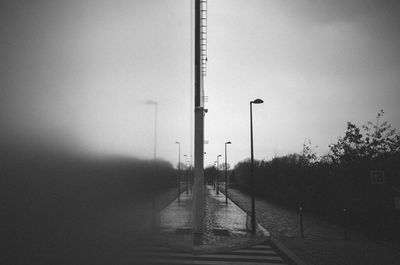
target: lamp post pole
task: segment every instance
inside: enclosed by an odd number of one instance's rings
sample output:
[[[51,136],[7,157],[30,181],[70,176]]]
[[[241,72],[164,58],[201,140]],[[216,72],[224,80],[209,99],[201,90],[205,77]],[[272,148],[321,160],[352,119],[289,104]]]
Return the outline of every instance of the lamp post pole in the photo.
[[[227,145],[232,143],[229,141],[227,142],[225,142],[225,198],[226,196],[225,201],[226,205],[228,202],[228,185],[227,168]]]
[[[256,232],[256,222],[255,217],[256,219],[255,208],[255,187],[254,168],[254,164],[253,143],[253,131],[252,110],[252,104],[259,104],[263,103],[263,100],[259,99],[257,99],[253,101],[250,101],[250,124],[251,144],[251,210],[252,208],[251,217],[251,221],[252,233],[255,234]]]
[[[219,172],[220,174],[219,169],[219,157],[223,156],[222,155],[218,155],[217,158],[217,169],[216,184],[217,184],[216,191],[217,196],[219,193]]]
[[[178,144],[179,149],[178,156],[178,184],[177,182],[178,186],[178,203],[180,203],[180,186],[181,174],[181,170],[180,153],[180,142],[177,141],[174,143]]]
[[[187,155],[184,155],[185,159],[185,168],[186,184],[186,194],[189,194],[188,185],[188,172],[187,163],[188,165],[187,161],[188,163],[187,159]]]
[[[216,176],[216,174],[213,174],[212,181],[214,191],[216,188],[216,183],[215,185],[216,180],[215,182]],[[217,173],[217,161],[214,161],[214,166],[216,170]]]
[[[155,111],[154,128],[154,149],[153,153],[154,157],[154,160],[156,160],[157,152],[157,110],[158,102],[153,100],[148,100],[147,99],[146,104],[154,105],[155,107]]]

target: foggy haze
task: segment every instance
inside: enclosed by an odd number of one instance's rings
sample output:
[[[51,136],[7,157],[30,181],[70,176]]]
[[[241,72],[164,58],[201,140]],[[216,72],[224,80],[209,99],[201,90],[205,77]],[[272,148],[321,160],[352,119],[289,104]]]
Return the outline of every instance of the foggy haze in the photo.
[[[103,1],[41,1],[33,3],[2,1],[1,7],[0,80],[1,84],[0,113],[2,142],[9,144],[49,146],[92,155],[116,154],[133,157],[152,158],[154,141],[154,106],[145,104],[147,100],[158,101],[157,142],[157,157],[170,161],[176,166],[178,159],[176,140],[181,142],[182,154],[191,155],[193,138],[193,73],[192,2],[183,0],[155,1]],[[249,156],[248,102],[260,97],[266,102],[254,109],[255,143],[255,158],[262,159],[300,151],[305,140],[310,139],[320,155],[326,153],[329,145],[343,133],[348,120],[360,125],[374,119],[378,110],[385,109],[385,119],[396,128],[400,127],[398,113],[400,58],[399,49],[399,4],[395,1],[349,1],[338,3],[327,1],[238,1],[209,1],[208,16],[208,63],[205,81],[206,107],[209,111],[205,118],[205,139],[209,142],[205,146],[205,165],[212,164],[223,151],[223,142],[232,141],[229,151],[229,162],[233,165]]]
[[[155,4],[147,1],[117,1],[112,3],[107,1],[43,1],[32,3],[3,1],[1,9],[1,103],[1,136],[3,143],[27,146],[46,146],[91,154],[119,154],[147,158],[153,157],[154,108],[144,103],[149,99],[158,101],[158,148],[162,157],[168,158],[168,149],[175,149],[174,143],[176,139],[189,142],[191,105],[190,4],[186,1],[159,1]]]

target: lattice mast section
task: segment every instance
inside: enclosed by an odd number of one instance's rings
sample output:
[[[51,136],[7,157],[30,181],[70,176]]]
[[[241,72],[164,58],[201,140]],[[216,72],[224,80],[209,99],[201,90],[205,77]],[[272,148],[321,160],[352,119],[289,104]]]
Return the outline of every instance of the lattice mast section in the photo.
[[[194,132],[195,136],[194,147],[195,147],[194,154],[195,159],[194,176],[193,201],[193,231],[195,234],[199,234],[203,233],[204,217],[204,113],[204,76],[206,75],[207,57],[207,0],[195,0],[195,110],[195,128]]]

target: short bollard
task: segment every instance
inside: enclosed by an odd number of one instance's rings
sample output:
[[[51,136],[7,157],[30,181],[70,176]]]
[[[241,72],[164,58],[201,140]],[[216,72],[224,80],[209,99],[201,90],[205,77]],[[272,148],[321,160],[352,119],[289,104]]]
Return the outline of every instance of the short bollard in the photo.
[[[188,170],[186,170],[186,193],[188,196],[189,192],[189,183]]]
[[[151,225],[152,232],[156,231],[157,223],[157,218],[156,214],[157,216],[156,205],[156,200],[154,197],[152,200],[152,227]]]
[[[213,189],[216,190],[216,185],[215,176],[213,176]]]
[[[252,225],[251,216],[251,212],[246,212],[246,231],[251,232],[252,230]]]
[[[178,204],[180,204],[180,194],[181,192],[180,181],[178,181]]]
[[[348,212],[346,208],[343,208],[343,228],[344,236],[344,240],[348,240],[347,225],[347,212]]]
[[[301,205],[299,208],[299,216],[300,226],[300,230],[301,238],[304,238],[303,223],[303,217],[302,213],[303,209]]]

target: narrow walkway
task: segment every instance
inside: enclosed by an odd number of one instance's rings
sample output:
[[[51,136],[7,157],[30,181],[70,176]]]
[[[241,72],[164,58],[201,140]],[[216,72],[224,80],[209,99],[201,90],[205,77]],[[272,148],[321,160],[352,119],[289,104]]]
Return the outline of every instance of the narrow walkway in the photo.
[[[175,248],[184,251],[199,253],[207,253],[230,250],[245,247],[264,242],[269,237],[269,233],[259,225],[254,235],[246,229],[246,225],[249,220],[246,213],[242,211],[239,207],[229,200],[227,204],[225,202],[225,196],[221,193],[218,194],[208,185],[205,190],[205,199],[204,234],[193,234],[191,229],[192,225],[192,194],[182,193],[180,203],[177,198],[160,212],[158,232],[154,234],[156,242],[164,246]]]
[[[304,238],[301,238],[299,227],[299,216],[296,210],[283,207],[273,203],[256,199],[256,205],[257,221],[267,229],[271,234],[271,238],[279,241],[302,260],[308,264],[317,265],[396,265],[400,264],[400,252],[396,247],[383,244],[369,239],[360,233],[355,231],[348,231],[349,240],[344,240],[344,232],[342,227],[323,220],[317,216],[305,212],[303,215],[304,231]],[[247,195],[235,189],[229,189],[229,197],[242,208],[246,210],[250,210],[250,197]]]

